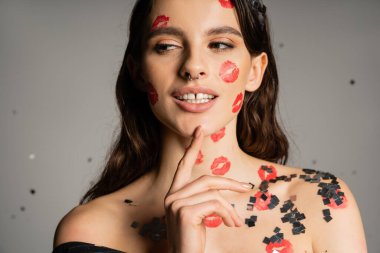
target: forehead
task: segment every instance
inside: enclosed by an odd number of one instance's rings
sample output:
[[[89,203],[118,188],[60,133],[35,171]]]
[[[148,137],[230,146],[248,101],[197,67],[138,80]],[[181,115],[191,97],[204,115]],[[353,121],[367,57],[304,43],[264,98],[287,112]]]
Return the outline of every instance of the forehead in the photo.
[[[201,32],[213,27],[222,26],[231,26],[240,32],[237,16],[234,8],[226,8],[224,3],[229,0],[153,0],[153,4],[149,19],[151,25],[157,17],[164,15],[169,18],[168,26],[172,26],[179,27],[189,32],[194,31]]]

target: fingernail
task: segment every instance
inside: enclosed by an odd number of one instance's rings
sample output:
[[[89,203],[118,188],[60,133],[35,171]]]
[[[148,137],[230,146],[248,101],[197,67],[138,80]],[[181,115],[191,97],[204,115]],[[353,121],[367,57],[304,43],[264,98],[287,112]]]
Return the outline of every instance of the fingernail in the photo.
[[[251,189],[252,189],[252,185],[247,183],[241,183],[241,184],[244,188]]]

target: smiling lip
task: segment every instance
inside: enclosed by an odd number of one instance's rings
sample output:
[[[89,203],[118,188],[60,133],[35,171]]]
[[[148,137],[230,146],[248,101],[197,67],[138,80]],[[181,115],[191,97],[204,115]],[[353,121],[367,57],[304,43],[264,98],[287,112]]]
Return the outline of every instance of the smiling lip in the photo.
[[[174,97],[182,96],[186,94],[191,93],[195,94],[200,93],[212,95],[216,97],[219,96],[217,92],[211,89],[199,86],[195,87],[186,86],[175,90],[174,91],[171,95]]]
[[[216,102],[217,98],[215,98],[209,101],[210,102],[195,104],[197,103],[189,103],[185,101],[180,100],[174,97],[174,102],[182,109],[188,112],[199,113],[201,113],[206,111],[212,107]]]
[[[188,112],[199,113],[205,112],[206,111],[212,107],[216,102],[218,98],[218,93],[215,91],[211,89],[199,86],[195,87],[186,86],[181,88],[177,89],[171,94],[174,99],[174,102],[182,109]],[[200,93],[207,94],[215,96],[215,98],[211,99],[209,102],[196,104],[197,103],[189,103],[176,98],[177,97],[182,96],[189,93],[197,94]]]

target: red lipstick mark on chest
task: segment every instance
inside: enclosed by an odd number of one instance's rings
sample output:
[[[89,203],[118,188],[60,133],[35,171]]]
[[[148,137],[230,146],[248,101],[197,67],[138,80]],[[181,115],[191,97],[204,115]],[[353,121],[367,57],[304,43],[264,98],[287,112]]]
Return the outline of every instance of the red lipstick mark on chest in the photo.
[[[203,219],[203,224],[207,227],[214,228],[219,226],[222,222],[222,218],[218,215],[214,213],[207,216]]]
[[[168,22],[170,18],[164,15],[159,15],[159,17],[158,15],[152,25],[151,30],[152,31],[157,29],[161,27],[166,27],[168,24]]]
[[[231,164],[227,157],[222,156],[217,158],[213,161],[213,162],[210,168],[212,170],[212,174],[216,175],[220,175],[222,176],[227,173],[230,169]]]
[[[345,208],[347,207],[347,203],[348,201],[345,195],[344,195],[340,197],[340,201],[341,201],[343,202],[339,205],[335,202],[337,201],[333,199],[335,198],[331,198],[329,199],[330,203],[326,205],[328,206],[335,209],[340,209]],[[337,188],[336,193],[339,194],[340,190],[338,189]],[[325,199],[324,196],[323,199]]]
[[[239,69],[236,65],[236,64],[230,61],[225,61],[221,66],[220,68],[219,75],[222,79],[224,82],[229,83],[236,81],[239,75]]]
[[[195,163],[197,164],[201,164],[203,161],[203,157],[204,157],[202,152],[200,151],[202,150],[199,150],[197,158]]]
[[[291,243],[288,240],[284,239],[280,242],[271,242],[267,245],[266,250],[267,253],[271,253],[275,252],[282,253],[293,253],[293,247]]]
[[[272,194],[268,192],[265,193],[261,191],[259,191],[253,196],[256,198],[256,202],[254,204],[257,210],[262,211],[267,210],[269,209],[268,204],[269,206],[272,196]]]
[[[235,113],[239,111],[243,103],[243,94],[242,92],[238,94],[232,106],[232,112]]]
[[[258,172],[258,174],[261,180],[265,180],[268,181],[277,177],[277,171],[275,167],[271,165],[269,166],[262,165],[259,169]]]
[[[225,127],[223,127],[223,128],[218,131],[219,132],[213,133],[211,136],[211,140],[212,138],[213,142],[217,142],[225,136]]]
[[[151,104],[154,105],[158,102],[158,94],[156,90],[152,84],[150,83],[148,83],[148,97]]]
[[[219,0],[220,3],[222,7],[227,8],[234,8],[234,2],[233,4],[232,0]]]

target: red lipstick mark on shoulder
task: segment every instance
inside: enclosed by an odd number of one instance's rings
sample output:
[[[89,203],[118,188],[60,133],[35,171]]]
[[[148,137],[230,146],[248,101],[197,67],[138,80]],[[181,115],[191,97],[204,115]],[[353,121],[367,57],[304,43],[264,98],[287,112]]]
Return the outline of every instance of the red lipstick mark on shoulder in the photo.
[[[213,161],[213,162],[210,168],[212,170],[212,174],[216,175],[220,175],[222,176],[227,173],[230,169],[231,164],[227,157],[222,156],[217,158]]]
[[[256,202],[254,204],[257,210],[262,211],[267,210],[269,209],[268,205],[269,205],[271,200],[272,194],[268,192],[265,193],[261,191],[259,191],[253,196],[256,198]],[[264,200],[262,197],[262,195],[264,195],[266,199]]]
[[[231,83],[236,81],[239,75],[239,69],[236,65],[236,64],[232,62],[227,60],[222,64],[220,68],[219,75],[222,79],[223,81],[227,83]]]
[[[347,203],[348,201],[345,195],[341,196],[340,198],[343,203],[342,202],[339,206],[334,199],[335,198],[331,198],[329,199],[330,203],[326,205],[328,206],[335,209],[341,209],[346,208],[348,204]],[[337,195],[340,191],[338,188],[336,191]]]
[[[197,158],[195,164],[201,164],[203,161],[203,157],[204,157],[201,151],[202,150],[199,150]]]
[[[267,245],[266,250],[267,253],[279,252],[280,253],[293,253],[293,247],[291,243],[288,240],[284,239],[280,241],[282,242],[271,242]]]
[[[232,112],[235,113],[239,111],[243,103],[243,94],[242,92],[238,94],[233,104],[232,108]]]
[[[148,83],[148,97],[151,104],[154,105],[158,102],[158,94],[156,90],[152,84],[150,83]]]
[[[168,24],[168,22],[170,18],[164,15],[159,15],[159,17],[158,15],[152,25],[151,30],[152,31],[157,29],[161,27],[166,27]]]
[[[219,130],[220,131],[213,133],[211,136],[211,140],[212,138],[213,142],[217,142],[225,136],[225,127],[223,127],[223,128]]]
[[[265,180],[268,181],[277,177],[277,171],[275,167],[271,165],[269,166],[262,165],[259,169],[258,172],[258,174],[261,180]]]
[[[232,0],[219,0],[220,3],[222,7],[227,8],[234,8],[234,4]]]
[[[222,218],[218,215],[214,213],[207,216],[203,219],[203,224],[207,227],[214,228],[219,226],[222,222]]]

